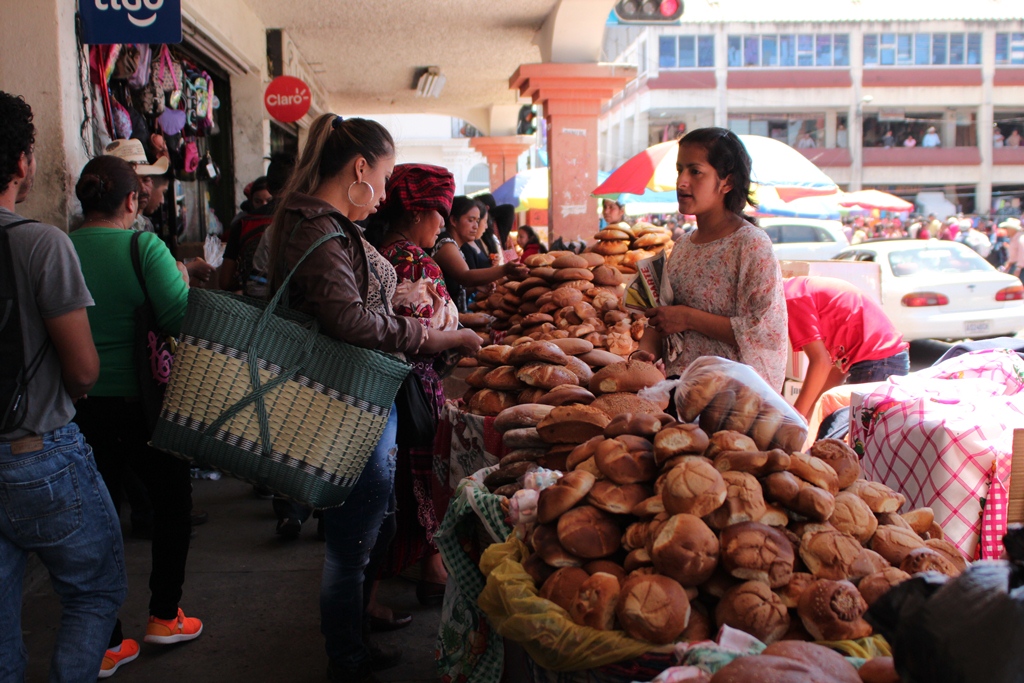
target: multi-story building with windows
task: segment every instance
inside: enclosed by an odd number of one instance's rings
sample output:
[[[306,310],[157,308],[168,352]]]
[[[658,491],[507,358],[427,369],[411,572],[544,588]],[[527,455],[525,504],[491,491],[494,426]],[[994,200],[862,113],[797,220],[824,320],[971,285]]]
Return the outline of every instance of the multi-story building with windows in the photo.
[[[1024,4],[987,0],[965,3],[942,0],[841,0],[834,2],[759,3],[748,0],[691,0],[678,26],[608,26],[605,57],[638,66],[638,78],[604,109],[600,126],[601,169],[610,170],[650,144],[672,139],[692,128],[714,125],[780,139],[802,151],[845,189],[880,188],[911,199],[920,191],[940,191],[965,211],[985,213],[1024,195]]]

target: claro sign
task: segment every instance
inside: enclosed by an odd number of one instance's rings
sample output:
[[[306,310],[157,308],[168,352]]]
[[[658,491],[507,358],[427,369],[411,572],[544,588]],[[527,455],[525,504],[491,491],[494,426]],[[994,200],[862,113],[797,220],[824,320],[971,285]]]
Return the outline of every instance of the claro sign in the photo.
[[[278,121],[284,123],[292,123],[302,119],[310,109],[312,98],[311,92],[307,84],[299,78],[288,76],[278,76],[267,87],[264,97],[264,104],[269,114]]]
[[[79,0],[79,7],[84,43],[93,45],[131,43],[176,44],[182,42],[181,0]]]

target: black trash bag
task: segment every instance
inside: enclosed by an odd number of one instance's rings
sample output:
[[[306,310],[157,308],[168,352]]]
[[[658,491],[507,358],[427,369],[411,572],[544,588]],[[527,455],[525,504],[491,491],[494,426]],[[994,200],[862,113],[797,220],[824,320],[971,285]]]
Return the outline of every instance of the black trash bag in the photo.
[[[904,683],[1024,683],[1024,529],[1017,527],[1010,530],[1003,541],[1011,560],[979,561],[954,580],[932,572],[919,575],[895,587],[875,602],[864,617],[892,645],[895,666]]]

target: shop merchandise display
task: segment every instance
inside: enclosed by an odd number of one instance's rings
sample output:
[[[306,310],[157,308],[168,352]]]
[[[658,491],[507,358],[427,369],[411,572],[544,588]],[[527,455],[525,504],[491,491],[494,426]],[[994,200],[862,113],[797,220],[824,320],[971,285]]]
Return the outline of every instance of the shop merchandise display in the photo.
[[[673,245],[671,232],[668,228],[645,222],[638,222],[632,226],[622,222],[607,226],[594,235],[595,242],[588,250],[603,257],[605,264],[616,269],[623,274],[632,275],[637,272],[636,265],[639,261],[650,258],[665,250],[670,253]]]

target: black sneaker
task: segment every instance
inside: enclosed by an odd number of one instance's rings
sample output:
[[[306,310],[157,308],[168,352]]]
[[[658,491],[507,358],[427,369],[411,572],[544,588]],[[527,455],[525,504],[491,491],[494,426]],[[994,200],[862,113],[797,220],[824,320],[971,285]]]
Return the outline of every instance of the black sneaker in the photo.
[[[294,518],[285,518],[278,521],[276,533],[286,540],[293,540],[298,538],[300,534],[302,525],[301,520]]]

